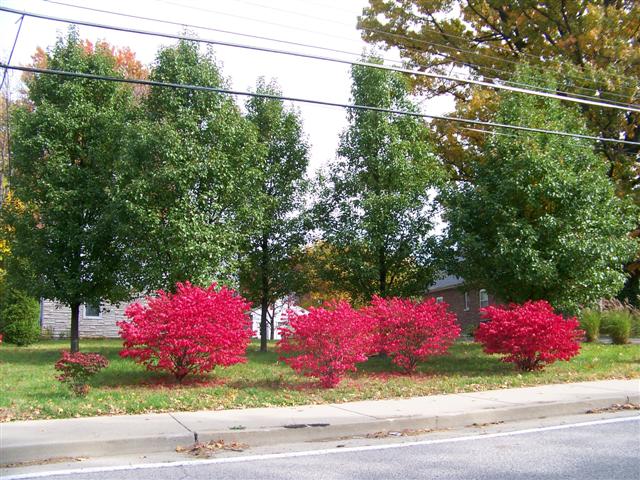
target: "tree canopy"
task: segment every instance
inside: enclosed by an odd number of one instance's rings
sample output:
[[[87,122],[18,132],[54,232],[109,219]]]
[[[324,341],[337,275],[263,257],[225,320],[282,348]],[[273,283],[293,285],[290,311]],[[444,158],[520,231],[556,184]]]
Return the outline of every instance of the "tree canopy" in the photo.
[[[640,24],[640,3],[623,0],[518,1],[498,2],[483,0],[370,0],[359,21],[359,27],[365,40],[383,45],[387,48],[397,47],[402,57],[415,67],[449,73],[453,67],[465,70],[474,77],[486,79],[498,78],[523,84],[512,78],[517,66],[525,62],[533,66],[532,74],[539,76],[545,72],[553,72],[560,81],[552,89],[572,92],[577,95],[594,96],[604,101],[637,104],[640,100],[640,90],[636,87],[640,76],[640,43],[636,40]],[[472,118],[489,119],[496,111],[498,99],[496,92],[483,88],[472,88],[448,81],[415,76],[414,84],[418,91],[433,96],[448,92],[455,94],[458,114]],[[609,162],[607,172],[615,181],[618,195],[634,195],[636,203],[640,203],[640,164],[636,161],[640,149],[619,144],[605,144],[603,148]],[[640,114],[585,105],[580,108],[589,129],[604,136],[640,141]],[[465,177],[467,166],[466,143],[482,145],[487,137],[476,132],[462,131],[450,124],[436,122],[443,140],[439,151],[458,175]]]
[[[516,1],[500,2],[485,0],[370,0],[358,22],[364,40],[389,48],[398,48],[401,56],[414,68],[443,73],[456,72],[460,75],[490,81],[506,82],[514,86],[530,88],[532,84],[514,78],[517,66],[527,63],[536,79],[550,71],[558,80],[553,88],[541,87],[546,91],[570,94],[612,103],[639,105],[640,43],[637,38],[640,27],[640,2],[624,0]],[[483,155],[487,135],[450,122],[435,120],[433,124],[438,132],[437,151],[454,179],[468,179],[472,165]],[[463,117],[484,120],[494,120],[499,104],[499,95],[491,89],[422,77],[413,77],[415,91],[429,97],[450,93],[456,97],[456,115]],[[630,198],[640,207],[640,148],[635,145],[603,143],[597,147],[607,160],[606,174],[613,180],[618,197]],[[579,112],[590,132],[606,137],[640,142],[640,113],[580,104]],[[630,277],[621,296],[634,303],[640,302],[640,252],[625,265]],[[631,227],[636,237],[640,235],[640,221]],[[522,118],[513,122],[523,124]]]
[[[298,271],[294,266],[296,255],[304,245],[305,233],[303,218],[304,198],[307,191],[306,171],[308,166],[308,146],[303,132],[301,119],[297,112],[284,106],[283,101],[254,97],[247,101],[247,120],[255,127],[264,157],[260,161],[262,173],[260,180],[252,194],[252,207],[258,211],[256,227],[248,236],[240,269],[240,281],[243,294],[261,307],[261,350],[267,351],[267,310],[276,300],[293,292],[297,284]],[[274,81],[267,83],[261,77],[257,83],[257,93],[280,95],[280,89]]]
[[[445,219],[449,222],[449,237],[455,252],[455,269],[470,284],[489,289],[506,301],[547,300],[557,308],[574,314],[579,307],[592,305],[601,298],[615,295],[624,285],[623,265],[632,258],[639,245],[627,235],[638,218],[638,210],[628,199],[623,200],[615,195],[613,182],[606,175],[607,163],[594,152],[593,142],[551,135],[500,131],[484,145],[482,160],[471,164],[468,182],[459,182],[444,198],[447,208]],[[556,100],[511,93],[502,95],[497,118],[505,124],[521,120],[531,126],[587,132],[584,120],[575,109],[561,104]],[[524,81],[535,82],[524,73],[520,78]]]
[[[130,285],[122,275],[123,251],[116,235],[120,212],[112,194],[116,189],[115,165],[121,155],[125,128],[132,115],[132,89],[112,82],[70,79],[54,75],[31,75],[26,79],[27,101],[15,108],[13,119],[11,189],[17,201],[3,204],[3,219],[8,227],[11,251],[10,265],[23,287],[35,296],[55,299],[72,308],[72,350],[78,350],[78,310],[80,304],[123,300],[130,295]],[[72,28],[66,38],[61,38],[44,56],[49,68],[113,76],[119,75],[112,52],[99,46],[94,49],[86,49]]]
[[[257,140],[256,132],[242,116],[238,107],[230,97],[210,92],[152,87],[143,100],[138,118],[133,125],[127,138],[128,147],[122,164],[118,195],[123,207],[123,237],[129,239],[129,270],[140,290],[160,288],[172,289],[177,282],[188,280],[196,284],[207,285],[214,280],[230,281],[235,278],[239,252],[245,233],[245,225],[254,225],[252,220],[257,210],[252,207],[252,198],[262,174],[258,167],[263,151]],[[182,41],[175,45],[161,49],[151,70],[150,79],[156,81],[223,87],[226,83],[211,51],[201,52],[197,43]]]
[[[429,189],[437,184],[441,177],[436,159],[431,149],[428,129],[423,120],[415,117],[372,111],[350,110],[348,114],[349,126],[341,137],[337,159],[329,165],[328,172],[320,178],[319,202],[317,206],[318,226],[323,230],[323,237],[335,253],[325,271],[335,283],[355,297],[367,301],[375,294],[382,296],[422,294],[433,276],[432,258],[434,239],[431,232],[434,222],[434,206],[430,200]],[[417,110],[409,98],[406,80],[397,73],[363,66],[353,66],[352,71],[352,103],[390,109]]]

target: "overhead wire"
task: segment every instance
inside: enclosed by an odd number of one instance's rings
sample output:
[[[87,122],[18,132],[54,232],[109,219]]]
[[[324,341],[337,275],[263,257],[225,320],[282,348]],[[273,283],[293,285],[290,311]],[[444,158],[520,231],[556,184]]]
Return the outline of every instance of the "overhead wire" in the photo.
[[[285,40],[264,36],[232,31],[194,24],[190,24],[181,22],[161,19],[145,16],[112,11],[93,7],[89,7],[56,0],[41,0],[48,3],[60,5],[82,10],[117,16],[121,17],[154,22],[176,26],[192,28],[243,37],[258,40],[284,44],[294,46],[314,49],[336,53],[360,56],[356,52]],[[518,86],[566,95],[589,99],[602,100],[602,98],[596,96],[564,91],[541,86],[537,86],[522,82],[518,82],[510,80],[505,80],[500,78],[483,76],[484,80],[500,81],[507,84]],[[478,65],[466,62],[459,61],[445,54],[437,54],[443,57],[449,59],[453,62],[462,64],[472,68],[481,68],[510,74],[511,72],[490,67],[482,67]],[[634,106],[629,103],[607,99],[607,102],[623,106]],[[382,57],[383,61],[396,64],[403,64],[400,60],[391,59]],[[614,93],[608,93],[608,95],[626,99],[627,97]],[[426,68],[426,65],[417,64],[416,66],[422,68]],[[588,91],[589,89],[578,87],[579,89]],[[348,37],[340,37],[348,40]]]
[[[21,30],[24,20],[24,15],[20,17],[19,22],[18,28],[15,36],[13,44],[8,57],[7,64],[10,64],[18,41]],[[7,75],[7,69],[5,69],[3,73],[2,81],[0,83],[0,91],[2,91]]]
[[[296,57],[329,62],[354,66],[361,66],[402,73],[446,80],[462,83],[482,86],[496,89],[529,94],[558,100],[571,102],[640,113],[640,106],[623,106],[604,102],[565,96],[547,92],[536,91],[517,87],[471,79],[463,79],[454,76],[395,67],[363,61],[354,61],[341,59],[314,54],[298,52],[210,39],[205,39],[188,35],[179,35],[170,33],[123,27],[73,19],[59,17],[31,12],[21,11],[5,7],[0,7],[0,11],[23,15],[52,21],[137,34],[210,44]]]
[[[475,55],[481,56],[508,63],[519,64],[518,60],[499,57],[481,52],[476,52],[458,47],[415,38],[410,36],[367,27],[360,27],[361,30],[369,31],[380,34],[409,40],[423,44],[427,44],[443,48],[452,49]],[[246,0],[235,0],[238,2],[255,5],[269,10],[285,12],[291,14],[300,16],[333,23],[339,25],[348,25],[348,24],[291,10],[260,4]],[[229,15],[227,13],[196,6],[195,5],[179,3],[171,0],[155,0],[153,1],[179,6],[185,8],[197,10],[224,15]],[[441,32],[430,27],[429,31],[445,36],[453,38],[457,38],[476,46],[480,44],[469,39],[458,35]],[[569,72],[569,76],[589,81],[595,84],[595,80],[578,74]],[[613,73],[612,75],[621,78],[629,80],[635,83],[637,79],[626,75]],[[520,55],[539,60],[538,56],[525,52],[519,52]],[[503,49],[510,53],[515,53],[507,47],[498,44],[493,46]],[[259,21],[248,17],[241,17],[233,14],[233,16],[254,21]]]
[[[209,86],[167,82],[139,79],[116,77],[78,72],[32,67],[9,65],[0,62],[0,68],[5,68],[38,74],[47,74],[75,78],[81,78],[100,81],[107,81],[167,88],[184,89],[195,91],[203,91],[236,96],[242,96],[327,106],[343,108],[360,111],[370,111],[389,114],[411,116],[419,118],[427,118],[468,124],[530,132],[535,133],[548,134],[587,140],[640,146],[640,142],[568,132],[523,126],[440,115],[363,105],[342,103],[288,96],[235,90]]]

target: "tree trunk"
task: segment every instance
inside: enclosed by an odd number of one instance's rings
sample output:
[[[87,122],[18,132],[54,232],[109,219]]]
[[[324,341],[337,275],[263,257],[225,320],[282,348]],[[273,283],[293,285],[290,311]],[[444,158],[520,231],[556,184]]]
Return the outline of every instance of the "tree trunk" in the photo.
[[[79,351],[79,317],[80,303],[72,303],[71,306],[71,318],[70,341],[70,349],[73,354]]]
[[[270,317],[270,340],[274,340],[275,338],[275,306],[274,304]]]
[[[379,294],[382,298],[386,297],[387,287],[387,274],[388,274],[386,262],[386,254],[384,246],[381,246],[379,250]]]
[[[268,305],[268,301],[267,297],[263,293],[261,300],[261,311],[260,334],[260,352],[267,352],[267,325]]]
[[[268,310],[269,290],[268,267],[269,258],[268,255],[268,239],[267,235],[263,235],[262,239],[261,278],[261,311],[260,334],[260,352],[267,352],[267,320]]]

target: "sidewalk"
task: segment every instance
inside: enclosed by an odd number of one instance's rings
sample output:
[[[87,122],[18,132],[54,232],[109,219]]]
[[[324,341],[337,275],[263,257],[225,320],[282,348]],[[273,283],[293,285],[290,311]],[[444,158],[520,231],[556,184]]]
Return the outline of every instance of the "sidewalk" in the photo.
[[[243,442],[251,446],[298,442],[365,434],[383,430],[455,428],[476,424],[522,420],[581,413],[594,408],[604,408],[616,403],[640,403],[640,379],[599,381],[458,394],[296,407],[192,412],[12,422],[0,424],[0,464],[13,463],[59,457],[102,456],[130,453],[148,453],[172,450],[179,445],[186,446],[198,441],[219,440]]]

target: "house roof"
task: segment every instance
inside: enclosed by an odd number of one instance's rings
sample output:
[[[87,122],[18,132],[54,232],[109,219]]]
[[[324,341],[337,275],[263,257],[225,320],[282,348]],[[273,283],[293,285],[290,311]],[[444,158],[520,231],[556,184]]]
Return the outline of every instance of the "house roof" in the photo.
[[[457,287],[464,284],[464,279],[460,277],[453,275],[447,275],[435,281],[428,289],[429,293],[438,291],[445,290],[452,288]]]

